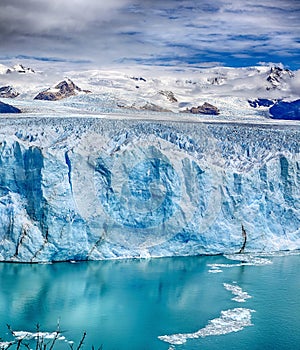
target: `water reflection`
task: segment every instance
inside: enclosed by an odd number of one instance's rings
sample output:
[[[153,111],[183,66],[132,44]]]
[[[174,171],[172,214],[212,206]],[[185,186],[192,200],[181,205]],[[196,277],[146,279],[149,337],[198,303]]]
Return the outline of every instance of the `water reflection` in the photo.
[[[283,289],[281,284],[284,275],[284,283],[290,288],[300,284],[295,273],[297,271],[295,259],[273,265],[261,265],[257,266],[241,265],[239,261],[228,260],[221,257],[199,257],[112,261],[77,263],[61,263],[45,265],[28,265],[0,264],[0,337],[5,338],[6,322],[16,330],[34,331],[36,323],[40,323],[43,331],[55,331],[58,317],[63,329],[67,331],[64,335],[70,340],[79,341],[83,331],[87,330],[86,350],[93,344],[97,346],[103,343],[105,350],[141,350],[145,349],[168,350],[168,345],[157,338],[162,334],[190,333],[205,327],[208,321],[219,317],[221,311],[236,307],[229,292],[224,287],[224,283],[232,284],[234,280],[244,290],[254,297],[247,301],[247,307],[256,310],[254,326],[238,335],[233,335],[241,341],[245,337],[245,344],[251,343],[255,331],[259,329],[259,337],[263,336],[257,325],[265,325],[259,321],[266,319],[270,308],[266,309],[258,301],[273,297],[275,290],[277,299],[283,298]],[[220,341],[216,339],[207,344],[209,349],[220,349]],[[208,273],[212,266],[217,266],[223,271],[219,273]],[[183,349],[197,349],[192,341],[188,341]],[[234,343],[229,343],[233,336],[226,338],[227,348],[235,349]],[[294,306],[297,301],[289,293],[289,297]],[[244,345],[243,350],[252,348]],[[272,286],[272,290],[268,290],[268,284]],[[203,345],[206,340],[199,339]]]

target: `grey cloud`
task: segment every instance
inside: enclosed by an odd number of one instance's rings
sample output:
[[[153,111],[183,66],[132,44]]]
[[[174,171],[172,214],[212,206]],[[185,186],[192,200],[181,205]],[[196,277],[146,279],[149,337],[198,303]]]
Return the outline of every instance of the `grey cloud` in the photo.
[[[73,59],[92,59],[96,63],[105,64],[126,59],[161,59],[169,57],[172,61],[179,57],[187,57],[190,52],[212,52],[217,56],[224,52],[237,56],[250,55],[250,51],[264,53],[281,51],[295,56],[299,49],[300,25],[300,4],[298,0],[216,0],[212,2],[208,0],[199,1],[185,0],[71,0],[0,0],[0,55],[16,55],[55,56]]]

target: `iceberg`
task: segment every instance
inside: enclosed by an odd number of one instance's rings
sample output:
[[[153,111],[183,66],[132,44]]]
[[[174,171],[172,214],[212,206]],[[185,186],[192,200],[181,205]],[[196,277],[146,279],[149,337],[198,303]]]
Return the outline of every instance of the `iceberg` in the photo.
[[[0,261],[33,262],[114,259],[133,257],[151,257],[208,254],[231,254],[239,252],[244,242],[242,226],[247,236],[244,252],[249,253],[300,249],[300,163],[299,148],[300,130],[298,124],[270,123],[239,123],[192,120],[185,122],[159,118],[143,119],[139,116],[99,116],[44,117],[28,115],[20,119],[2,118],[0,136]]]

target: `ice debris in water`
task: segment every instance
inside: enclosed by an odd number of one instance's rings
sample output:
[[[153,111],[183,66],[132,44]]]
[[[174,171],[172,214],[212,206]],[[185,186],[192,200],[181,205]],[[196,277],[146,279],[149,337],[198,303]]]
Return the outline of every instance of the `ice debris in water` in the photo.
[[[207,272],[212,273],[220,273],[224,271],[222,270],[217,266],[208,265],[211,266],[211,269]]]
[[[224,257],[230,260],[241,261],[241,264],[246,265],[258,266],[263,265],[267,265],[272,264],[272,261],[268,259],[260,257],[256,255],[248,254],[226,254],[228,255],[224,255]]]
[[[1,342],[0,340],[0,349],[6,349],[12,345],[12,342]]]
[[[67,339],[63,336],[61,336],[60,337],[59,332],[51,332],[53,333],[47,332],[36,332],[18,331],[14,331],[13,334],[17,340],[24,339],[28,340],[40,338],[48,339],[52,339],[56,338],[59,340],[65,340]]]
[[[272,264],[272,261],[268,259],[248,254],[233,254],[231,255],[224,255],[224,257],[230,260],[239,261],[239,263],[234,263],[230,264],[230,263],[208,264],[208,265],[211,269],[208,271],[211,273],[222,272],[222,268],[227,268],[245,266],[260,266]]]
[[[233,284],[223,283],[223,287],[224,286],[226,290],[231,291],[232,293],[235,297],[231,299],[237,302],[246,302],[246,299],[248,299],[252,297],[246,292],[242,290],[242,288],[235,284]]]
[[[183,344],[189,339],[196,339],[202,337],[217,335],[223,335],[231,333],[240,331],[244,329],[244,327],[251,326],[251,313],[256,311],[251,309],[243,308],[228,309],[230,310],[221,311],[221,316],[209,321],[208,325],[194,333],[181,333],[170,335],[165,335],[157,337],[161,340],[173,345],[178,345]]]
[[[263,254],[264,255],[262,256],[267,257],[280,257],[291,256],[295,256],[300,255],[300,250],[291,250],[289,251],[278,251],[270,252],[266,254]],[[257,253],[257,255],[262,255],[261,253]]]

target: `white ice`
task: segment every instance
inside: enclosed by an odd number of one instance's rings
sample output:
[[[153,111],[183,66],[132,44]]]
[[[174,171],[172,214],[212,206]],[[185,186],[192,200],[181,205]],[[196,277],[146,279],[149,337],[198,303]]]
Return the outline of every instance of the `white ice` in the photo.
[[[177,334],[158,336],[159,339],[173,345],[177,345],[184,344],[188,339],[192,339],[203,338],[209,336],[225,335],[233,332],[237,332],[243,330],[244,328],[252,325],[251,320],[251,313],[256,312],[250,309],[244,308],[235,308],[230,310],[221,311],[221,316],[209,321],[208,325],[201,329],[193,333],[177,333]]]
[[[242,290],[242,288],[235,284],[223,283],[224,288],[229,291],[235,296],[231,299],[237,302],[246,302],[247,298],[248,299],[252,297],[246,292]]]

